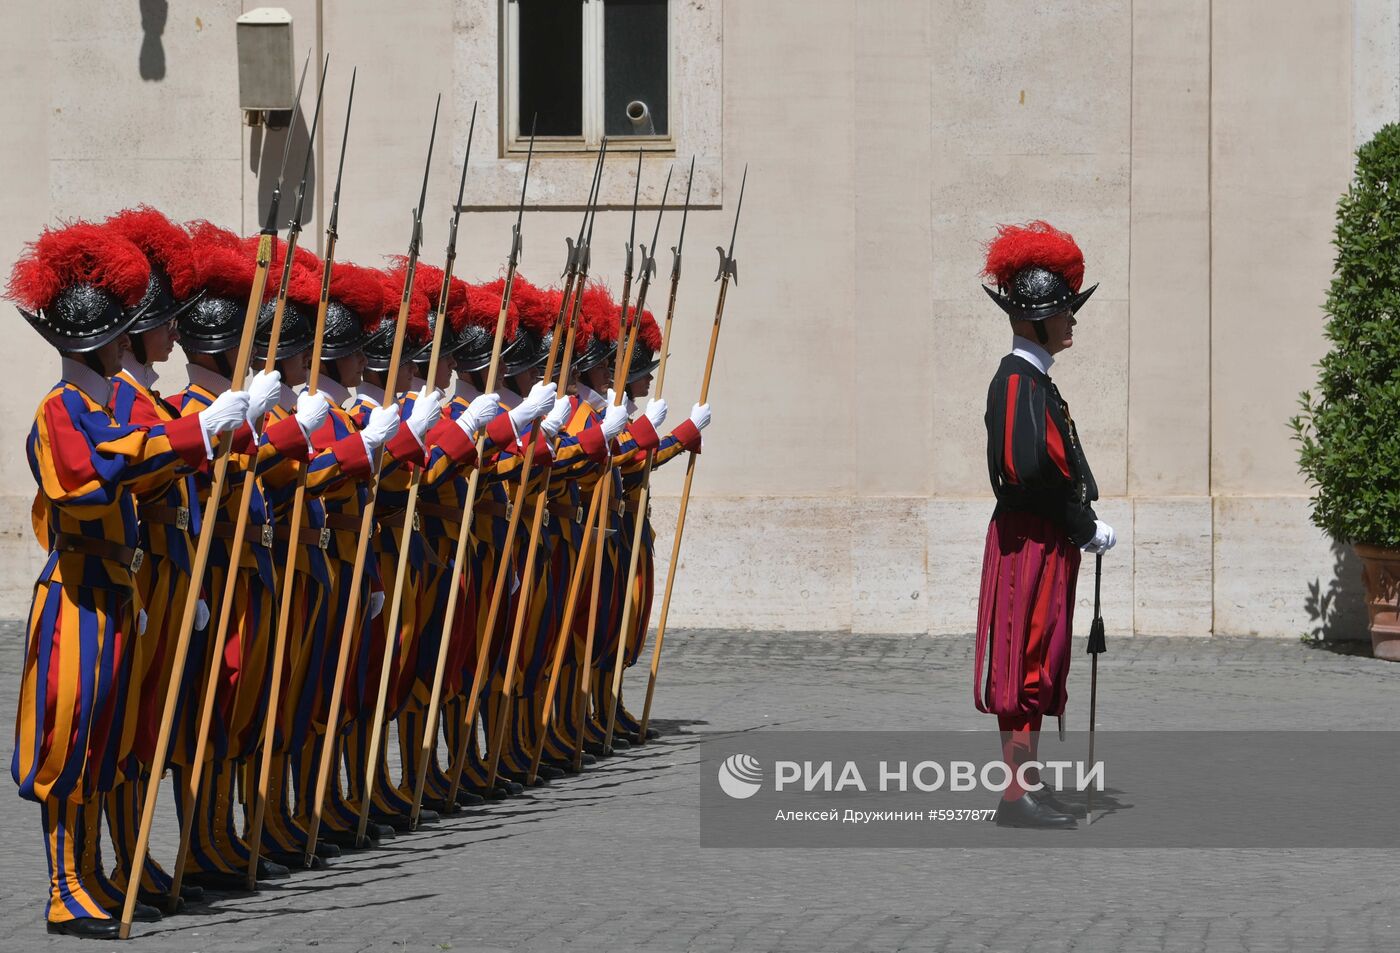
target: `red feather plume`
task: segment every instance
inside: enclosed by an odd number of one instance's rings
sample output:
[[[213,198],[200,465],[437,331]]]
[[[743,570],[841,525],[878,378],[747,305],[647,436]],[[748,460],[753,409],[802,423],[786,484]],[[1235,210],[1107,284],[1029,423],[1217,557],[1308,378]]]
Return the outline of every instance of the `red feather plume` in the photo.
[[[206,221],[200,220],[187,224],[193,247],[193,256],[199,276],[199,285],[215,296],[246,299],[250,293],[256,269],[254,258],[244,251],[241,238],[234,233]]]
[[[1024,226],[1008,225],[999,226],[996,238],[988,245],[983,275],[1003,288],[1009,287],[1016,273],[1026,267],[1039,266],[1061,275],[1074,292],[1079,292],[1084,276],[1084,258],[1081,250],[1071,235],[1056,229],[1046,222],[1037,220]]]
[[[70,286],[87,283],[107,291],[128,308],[139,303],[146,289],[150,271],[149,263],[139,248],[116,232],[91,223],[80,222],[58,229],[46,229],[36,241],[29,244],[13,270],[7,288],[7,296],[29,311],[39,311],[51,306],[59,293]]]
[[[135,208],[124,210],[110,217],[104,224],[134,244],[164,271],[169,278],[174,299],[182,300],[190,296],[198,288],[198,271],[194,261],[193,246],[188,233],[158,210],[142,204]]]
[[[428,298],[421,288],[416,277],[410,296],[406,333],[408,339],[421,344],[430,341],[432,334],[432,329],[428,319],[429,303]],[[405,264],[401,263],[380,273],[384,296],[384,315],[393,320],[397,320],[399,306],[402,300],[407,270]]]
[[[651,311],[643,309],[641,317],[641,325],[639,329],[638,339],[640,343],[653,353],[660,352],[663,343],[661,328]]]
[[[583,291],[580,319],[580,330],[586,328],[591,336],[607,342],[617,342],[621,317],[621,307],[612,297],[607,288],[600,283],[592,283]]]
[[[466,320],[494,334],[499,315],[501,298],[505,287],[505,278],[499,278],[493,281],[476,285],[468,285],[466,315]],[[504,340],[512,340],[516,335],[520,321],[520,309],[513,292],[508,305],[504,333]]]
[[[512,290],[512,301],[518,310],[520,323],[524,328],[542,336],[551,332],[557,315],[557,298],[553,298],[543,289],[536,286],[517,274]]]
[[[385,286],[380,272],[375,269],[345,262],[333,264],[329,296],[359,316],[367,331],[377,327],[385,312]]]

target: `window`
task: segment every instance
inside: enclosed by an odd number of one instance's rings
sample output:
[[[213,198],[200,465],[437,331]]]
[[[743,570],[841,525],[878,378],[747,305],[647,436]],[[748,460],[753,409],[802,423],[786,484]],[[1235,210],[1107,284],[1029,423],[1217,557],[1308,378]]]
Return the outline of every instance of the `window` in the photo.
[[[627,138],[629,147],[668,152],[676,148],[672,130],[671,10],[669,0],[504,0],[505,63],[502,116],[508,153],[526,150],[533,117],[537,151],[587,151],[597,149],[603,136]]]

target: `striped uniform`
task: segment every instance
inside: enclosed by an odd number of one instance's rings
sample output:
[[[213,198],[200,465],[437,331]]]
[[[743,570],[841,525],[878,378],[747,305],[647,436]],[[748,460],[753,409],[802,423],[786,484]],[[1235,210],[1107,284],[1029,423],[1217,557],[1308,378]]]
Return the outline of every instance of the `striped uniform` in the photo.
[[[97,843],[99,795],[117,782],[125,686],[120,676],[140,599],[129,564],[79,551],[60,551],[85,540],[135,550],[139,542],[135,485],[202,465],[207,454],[198,420],[178,420],[148,428],[119,424],[88,391],[106,396],[107,383],[65,360],[65,376],[40,403],[25,449],[38,489],[34,507],[35,525],[50,552],[36,583],[30,615],[17,715],[12,772],[22,797],[41,803],[50,865],[50,921],[103,916],[102,902],[87,889],[98,861],[91,846]]]

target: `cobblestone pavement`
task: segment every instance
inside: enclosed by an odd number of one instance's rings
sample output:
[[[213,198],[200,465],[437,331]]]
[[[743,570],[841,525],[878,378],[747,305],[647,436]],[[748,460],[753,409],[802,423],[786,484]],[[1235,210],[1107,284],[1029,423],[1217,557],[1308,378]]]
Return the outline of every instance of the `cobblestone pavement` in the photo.
[[[132,949],[168,951],[398,950],[543,951],[930,951],[1347,951],[1400,949],[1397,858],[1383,850],[703,850],[698,848],[695,743],[710,733],[784,729],[987,728],[970,703],[970,640],[686,631],[669,642],[657,701],[666,738],[523,798],[456,816],[378,851],[342,858],[330,871],[303,874],[256,895],[222,899],[156,925],[138,925]],[[1107,728],[1392,729],[1400,712],[1400,666],[1284,642],[1137,638],[1112,641],[1101,665],[1100,726]],[[42,921],[45,870],[36,806],[12,797],[1,799],[0,950],[98,949],[97,944],[46,937]],[[23,640],[15,624],[1,625],[0,710],[12,713]],[[154,849],[167,862],[175,850],[167,787]],[[1073,675],[1072,727],[1082,727],[1088,673],[1082,665]],[[639,704],[642,679],[632,678],[627,697]]]

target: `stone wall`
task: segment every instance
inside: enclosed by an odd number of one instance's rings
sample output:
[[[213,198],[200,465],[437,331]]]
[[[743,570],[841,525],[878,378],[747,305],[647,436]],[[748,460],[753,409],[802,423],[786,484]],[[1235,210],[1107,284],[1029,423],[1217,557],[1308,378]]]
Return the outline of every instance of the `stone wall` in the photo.
[[[1121,544],[1105,562],[1105,615],[1115,633],[1301,635],[1324,626],[1333,638],[1365,635],[1354,565],[1313,528],[1286,423],[1319,355],[1334,203],[1348,181],[1353,144],[1400,111],[1400,34],[1395,3],[1340,5],[1303,0],[1057,0],[1051,3],[878,0],[687,0],[676,49],[690,75],[723,95],[686,85],[682,112],[721,116],[682,144],[701,152],[704,207],[692,214],[667,394],[679,419],[697,391],[714,300],[712,247],[726,240],[743,163],[750,177],[738,247],[741,283],[731,291],[712,394],[716,417],[699,466],[672,624],[869,632],[970,631],[988,502],[981,417],[987,379],[1008,342],[1007,330],[978,287],[981,246],[996,223],[1045,217],[1078,237],[1099,288],[1056,375],[1080,425]],[[281,137],[243,128],[237,102],[232,20],[251,2],[172,7],[160,38],[166,74],[143,79],[140,50],[152,42],[137,9],[63,1],[15,12],[4,37],[0,72],[27,95],[6,97],[0,256],[7,263],[43,223],[148,200],[175,215],[255,228],[260,156],[280,154]],[[508,249],[516,160],[499,157],[499,0],[437,0],[404,6],[357,0],[289,0],[299,48],[333,55],[315,181],[333,178],[351,65],[360,67],[341,215],[341,255],[366,263],[403,248],[435,93],[446,95],[426,221],[425,259],[439,259],[473,98],[481,104],[458,271],[492,277]],[[38,555],[26,524],[32,483],[20,453],[27,421],[0,422],[0,540],[0,610],[22,612]],[[525,228],[524,272],[546,279],[556,273],[582,197],[579,158],[539,157]],[[609,204],[595,234],[594,271],[619,286],[629,168],[609,163]],[[16,318],[9,393],[26,410],[55,374],[52,353]],[[658,473],[658,561],[664,573],[681,466]],[[665,164],[648,159],[643,189],[653,208]],[[308,241],[329,198],[315,189]],[[1338,590],[1323,620],[1316,600]]]

